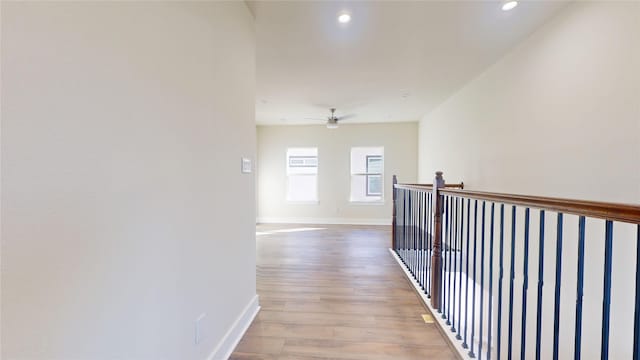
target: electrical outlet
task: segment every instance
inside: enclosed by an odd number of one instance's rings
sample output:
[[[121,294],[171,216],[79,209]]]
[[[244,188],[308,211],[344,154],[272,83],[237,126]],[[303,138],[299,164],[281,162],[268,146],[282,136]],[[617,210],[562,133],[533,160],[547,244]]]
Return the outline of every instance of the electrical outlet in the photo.
[[[203,337],[203,329],[204,321],[203,321],[206,317],[206,313],[202,313],[195,321],[195,343],[196,345],[200,343],[202,341]]]

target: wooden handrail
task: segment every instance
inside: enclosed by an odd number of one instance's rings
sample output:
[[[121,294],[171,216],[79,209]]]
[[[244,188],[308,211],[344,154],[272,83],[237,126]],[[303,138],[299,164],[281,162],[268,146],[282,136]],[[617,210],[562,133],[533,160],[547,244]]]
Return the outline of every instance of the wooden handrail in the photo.
[[[451,195],[468,198],[498,202],[515,205],[526,206],[570,214],[624,222],[640,224],[640,205],[615,203],[547,197],[511,194],[464,190],[464,182],[457,184],[445,184],[444,189],[439,190],[441,194]],[[395,183],[393,188],[433,192],[433,184]]]
[[[417,190],[430,192],[434,189],[432,185],[418,184],[394,184],[394,188],[397,189]]]
[[[640,205],[614,203],[546,197],[497,193],[463,190],[443,189],[439,191],[441,194],[503,203],[537,208],[581,216],[591,217],[609,220],[640,224]]]

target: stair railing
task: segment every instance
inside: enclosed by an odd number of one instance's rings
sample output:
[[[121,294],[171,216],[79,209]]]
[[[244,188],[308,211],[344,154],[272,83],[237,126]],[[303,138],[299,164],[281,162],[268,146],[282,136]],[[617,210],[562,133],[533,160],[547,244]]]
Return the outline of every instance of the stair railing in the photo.
[[[415,286],[428,300],[427,305],[438,317],[468,358],[500,359],[513,357],[542,359],[591,358],[598,352],[601,359],[616,358],[640,359],[640,206],[634,205],[464,190],[464,183],[446,185],[441,172],[437,172],[433,184],[400,184],[393,178],[393,213],[392,250],[411,276]],[[585,306],[589,308],[591,324],[595,321],[601,328],[597,335],[592,330],[585,334],[584,327]],[[620,256],[622,262],[614,263],[613,244],[633,251],[636,257]],[[618,322],[616,336],[612,338],[612,301],[621,305],[615,309]],[[613,279],[613,274],[635,280],[626,287],[621,279]],[[561,322],[570,307],[573,324]],[[633,273],[625,274],[622,269],[634,268]],[[593,259],[593,264],[586,264],[586,258]],[[575,270],[575,279],[568,277]]]

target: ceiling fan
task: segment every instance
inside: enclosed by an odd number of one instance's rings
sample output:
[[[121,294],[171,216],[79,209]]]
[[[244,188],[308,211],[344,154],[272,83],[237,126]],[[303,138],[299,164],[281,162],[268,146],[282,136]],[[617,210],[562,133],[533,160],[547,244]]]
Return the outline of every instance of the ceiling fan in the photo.
[[[331,107],[330,111],[331,111],[330,117],[329,115],[326,120],[326,124],[327,128],[331,129],[335,129],[338,128],[338,121],[341,121],[355,116],[354,114],[350,114],[341,116],[336,116],[335,113],[336,109]],[[312,118],[307,118],[305,119],[316,120],[322,120],[324,121],[326,119]]]

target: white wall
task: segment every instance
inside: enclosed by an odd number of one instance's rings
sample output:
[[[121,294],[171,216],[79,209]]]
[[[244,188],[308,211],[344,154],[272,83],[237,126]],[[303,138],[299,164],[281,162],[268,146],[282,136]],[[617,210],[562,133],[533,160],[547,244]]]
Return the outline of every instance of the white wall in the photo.
[[[417,175],[417,123],[391,123],[387,124],[345,124],[336,129],[327,129],[324,125],[306,126],[258,126],[258,221],[273,221],[319,223],[356,223],[390,224],[392,209],[391,187],[392,175],[397,174],[400,182],[415,182]],[[384,146],[384,187],[385,191],[383,204],[354,204],[349,202],[350,188],[350,151],[353,146]],[[286,202],[286,151],[287,147],[317,147],[319,164],[318,187],[319,200],[317,204],[294,204]]]
[[[240,157],[255,155],[254,94],[254,22],[243,2],[2,2],[2,359],[206,359],[248,304],[255,300],[254,176],[240,174]],[[203,342],[194,345],[194,321],[202,312],[208,315],[203,321]]]
[[[469,188],[629,202],[640,202],[640,64],[640,16],[637,2],[586,2],[572,5],[496,64],[420,121],[420,180],[430,182],[436,169],[444,170],[446,179],[463,179]]]
[[[420,121],[419,146],[419,173],[421,182],[431,182],[434,170],[442,170],[449,181],[463,180],[469,189],[634,203],[640,203],[640,2],[578,2],[570,5],[501,60]],[[635,229],[620,225],[615,228],[611,341],[610,359],[630,358],[632,333],[633,287],[636,260]],[[603,223],[594,221],[587,224],[583,358],[599,358],[602,301]],[[576,218],[567,216],[563,262],[560,359],[573,357],[573,314],[575,310],[576,246]],[[534,350],[538,244],[536,230],[538,219],[535,210],[532,216],[533,230],[529,261],[529,280],[528,353]],[[552,315],[555,257],[555,215],[548,214],[549,219],[545,259],[544,312]],[[518,225],[516,273],[516,303],[520,302],[522,283],[522,226]],[[553,316],[543,319],[543,358],[550,357]],[[519,352],[520,333],[518,324],[514,333],[515,351]],[[516,304],[515,313],[520,315],[520,307]]]

